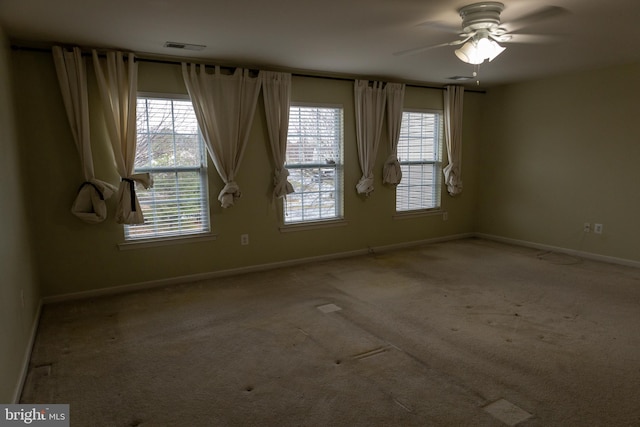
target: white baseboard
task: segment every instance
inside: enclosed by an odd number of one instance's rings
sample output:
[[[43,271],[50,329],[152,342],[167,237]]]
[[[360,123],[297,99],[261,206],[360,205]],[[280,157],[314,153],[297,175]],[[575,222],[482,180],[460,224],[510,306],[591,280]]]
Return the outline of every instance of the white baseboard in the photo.
[[[549,245],[533,242],[509,238],[495,235],[480,233],[474,233],[475,237],[498,242],[548,251],[556,252],[591,260],[633,267],[640,268],[640,261],[631,260],[627,259],[602,255],[576,250]]]
[[[471,232],[393,244],[311,257],[302,258],[230,269],[167,278],[80,292],[44,297],[41,303],[45,304],[62,302],[72,300],[111,295],[160,287],[169,286],[191,282],[218,278],[241,274],[264,271],[279,268],[343,258],[412,247],[422,245],[474,237],[515,245],[548,251],[557,252],[592,260],[640,268],[640,262],[626,259],[601,255],[565,248],[488,234]]]
[[[154,288],[168,286],[241,274],[264,271],[279,268],[349,257],[367,254],[373,252],[381,252],[411,247],[420,245],[474,237],[474,233],[464,233],[395,244],[368,248],[317,256],[289,260],[210,272],[197,274],[187,275],[130,284],[80,292],[44,297],[42,303],[47,304],[87,298],[111,295]]]
[[[382,252],[407,248],[428,244],[457,240],[468,238],[475,237],[475,233],[462,233],[460,234],[450,235],[439,237],[407,242],[376,247],[372,247],[368,252]]]
[[[18,382],[14,391],[12,403],[17,404],[21,396],[27,376],[33,348],[35,341],[43,305],[43,301],[40,299],[37,310],[32,323],[29,340],[24,352],[23,360]]]

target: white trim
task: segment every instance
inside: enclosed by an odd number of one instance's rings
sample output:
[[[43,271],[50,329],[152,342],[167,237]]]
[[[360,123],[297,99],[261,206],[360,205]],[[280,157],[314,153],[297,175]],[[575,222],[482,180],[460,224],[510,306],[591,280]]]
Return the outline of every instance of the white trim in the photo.
[[[385,252],[393,250],[397,250],[407,248],[428,244],[439,243],[449,241],[465,239],[474,237],[474,233],[460,233],[462,234],[449,235],[414,241],[405,242],[394,244],[369,248],[368,253],[374,253]]]
[[[136,238],[136,231],[131,224],[123,224],[125,243],[136,242],[149,242],[158,240],[179,238],[191,236],[198,234],[211,234],[211,213],[209,203],[208,164],[208,158],[203,136],[198,126],[196,132],[189,135],[196,136],[196,146],[192,148],[199,153],[199,161],[197,165],[171,165],[164,167],[149,165],[134,169],[134,173],[145,173],[153,177],[158,174],[168,172],[172,174],[188,173],[197,173],[197,177],[194,181],[199,182],[199,203],[200,207],[198,217],[207,224],[202,224],[198,232],[183,229],[178,218],[173,218],[169,225],[177,227],[177,234],[148,229],[154,225],[149,223],[140,224],[143,228],[153,232],[150,237]],[[170,103],[171,117],[170,116],[173,148],[175,152],[176,138],[175,122],[176,118],[176,103],[188,104],[188,108],[184,111],[184,115],[189,115],[189,109],[193,115],[194,120],[196,119],[191,100],[189,94],[167,94],[155,92],[137,92],[137,106],[142,101],[145,105],[143,109],[145,125],[143,132],[139,129],[136,137],[140,137],[140,132],[149,137],[158,134],[149,124],[149,101],[161,101]],[[153,185],[149,189],[153,193],[150,210],[154,213],[163,206],[163,202],[155,200]],[[156,246],[170,244],[172,242],[149,245]],[[139,193],[140,203],[143,204],[142,199]],[[148,247],[144,244],[137,247]],[[118,246],[121,250],[126,247]],[[139,110],[137,119],[140,119]]]
[[[443,119],[444,115],[444,109],[435,109],[413,108],[403,108],[402,110],[403,112],[416,113],[432,114],[440,116],[440,119]]]
[[[314,163],[289,163],[285,161],[284,168],[292,171],[297,169],[302,173],[304,170],[315,169],[319,170],[323,168],[335,170],[334,177],[334,187],[333,192],[335,199],[334,216],[328,217],[327,221],[343,219],[344,211],[344,159],[345,139],[344,130],[345,110],[342,104],[300,103],[290,102],[289,114],[289,126],[294,122],[294,117],[302,114],[301,110],[306,109],[326,109],[333,110],[332,117],[336,117],[339,130],[339,136],[337,141],[332,138],[332,143],[337,149],[337,156],[332,159],[333,163],[326,163],[328,159],[324,159],[326,164]],[[286,197],[281,204],[283,211],[283,218],[287,213],[287,202]],[[287,134],[287,152],[289,149],[289,141],[291,134]],[[291,111],[297,109],[300,114],[292,114]],[[303,220],[302,222],[316,222],[316,220]],[[304,195],[306,192],[303,190],[300,194]],[[282,226],[288,226],[290,224],[282,224]],[[318,131],[314,127],[314,132]],[[280,231],[284,231],[281,226]]]
[[[237,268],[149,281],[93,290],[46,297],[42,298],[42,304],[48,304],[93,297],[112,295],[140,290],[186,283],[190,282],[217,278],[240,274],[263,271],[314,262],[330,260],[413,247],[425,244],[430,244],[475,237],[503,243],[544,250],[549,250],[598,261],[640,268],[640,262],[631,260],[595,254],[531,242],[482,233],[469,232],[401,243],[330,254]],[[37,327],[35,324],[32,334],[34,340]]]
[[[298,107],[315,108],[313,107],[321,108],[325,108],[338,109],[342,110],[342,114],[344,114],[344,105],[342,104],[310,102],[303,101],[299,102],[295,101],[290,101],[290,107]]]
[[[631,260],[627,259],[603,255],[582,251],[554,246],[550,245],[504,237],[495,235],[480,233],[474,233],[475,237],[498,242],[548,251],[552,251],[591,260],[596,261],[639,268],[640,268],[640,261]]]
[[[328,228],[343,226],[349,225],[347,220],[341,219],[333,219],[331,220],[320,220],[316,221],[300,222],[285,224],[279,227],[280,232],[283,233],[301,231],[317,229]]]
[[[210,233],[199,233],[197,234],[183,235],[146,239],[133,239],[117,244],[119,250],[128,250],[141,249],[153,247],[172,245],[190,243],[194,243],[204,241],[211,241],[217,239],[217,235]]]
[[[51,296],[43,298],[43,304],[56,303],[87,298],[111,295],[154,288],[212,279],[247,273],[257,272],[309,263],[350,257],[411,247],[428,244],[473,237],[474,233],[464,233],[414,241],[376,247],[371,247],[350,251],[283,261],[210,272],[149,281],[73,293]]]
[[[445,144],[444,129],[444,110],[424,109],[411,109],[403,108],[402,113],[402,123],[405,119],[405,114],[412,114],[431,115],[435,116],[434,133],[433,141],[435,157],[435,160],[422,160],[418,161],[400,160],[400,154],[397,154],[398,162],[401,166],[420,165],[434,165],[435,173],[432,180],[433,184],[433,192],[436,200],[434,206],[420,209],[402,210],[398,211],[398,188],[405,188],[409,190],[411,186],[403,184],[403,180],[395,186],[396,199],[394,204],[397,214],[416,212],[418,211],[423,212],[429,210],[442,210],[442,199],[443,187],[442,183],[443,165],[443,148]],[[403,127],[401,126],[396,152],[400,150],[400,146],[403,139]],[[428,139],[425,135],[420,135],[423,142]],[[421,193],[424,193],[426,185],[422,185]]]
[[[13,399],[13,405],[18,403],[23,391],[27,376],[32,353],[36,337],[39,325],[42,308],[45,300],[41,299],[38,304],[38,307],[36,313],[32,322],[30,335],[28,343],[24,353],[22,365],[18,382],[14,390]]]
[[[185,93],[176,93],[154,92],[149,92],[137,91],[137,98],[164,99],[187,100],[191,100],[190,96]]]
[[[396,220],[400,220],[421,217],[434,216],[439,215],[443,215],[447,212],[440,208],[433,208],[431,209],[426,209],[403,211],[397,211],[392,217]]]

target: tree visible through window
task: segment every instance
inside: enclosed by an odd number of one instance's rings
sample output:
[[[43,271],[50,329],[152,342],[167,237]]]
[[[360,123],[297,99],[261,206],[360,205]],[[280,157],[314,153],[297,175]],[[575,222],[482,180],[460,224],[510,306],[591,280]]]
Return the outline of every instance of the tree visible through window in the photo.
[[[343,135],[343,108],[316,106],[291,106],[290,113],[285,167],[290,171],[289,182],[294,186],[294,193],[288,195],[284,203],[284,223],[292,223],[342,218],[342,157]]]
[[[210,230],[209,221],[206,161],[204,146],[192,105],[190,100],[166,98],[139,97],[137,104],[137,147],[135,165],[135,172],[149,172],[154,180],[154,186],[148,190],[138,189],[137,194],[145,219],[145,224],[125,226],[125,239],[140,239],[204,233]]]
[[[397,152],[402,172],[402,179],[396,188],[396,211],[408,211],[440,208],[441,142],[442,137],[441,122],[441,113],[434,112],[404,111],[402,119],[401,129]]]

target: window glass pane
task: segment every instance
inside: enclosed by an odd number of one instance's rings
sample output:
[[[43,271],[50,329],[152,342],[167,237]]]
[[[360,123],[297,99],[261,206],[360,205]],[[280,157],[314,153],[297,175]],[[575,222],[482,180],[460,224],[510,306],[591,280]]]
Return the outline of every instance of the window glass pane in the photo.
[[[396,211],[406,211],[438,208],[440,204],[439,195],[440,172],[441,130],[441,116],[437,113],[415,112],[404,112],[398,146],[398,156],[403,174],[401,183],[396,187]]]
[[[398,157],[400,161],[438,161],[438,123],[439,115],[432,113],[404,112],[401,127],[401,132],[398,147]]]
[[[436,164],[400,165],[403,175],[401,184],[396,187],[396,210],[401,211],[425,209],[438,207],[438,191],[436,176]]]
[[[285,165],[290,171],[289,181],[294,186],[294,193],[287,196],[284,203],[285,223],[289,223],[341,218],[342,182],[341,178],[342,150],[342,109],[333,107],[317,107],[295,106],[290,108],[290,121]]]
[[[149,172],[154,180],[154,186],[148,190],[138,186],[136,192],[145,217],[145,224],[125,226],[125,239],[151,238],[209,232],[208,198],[206,164],[204,145],[198,130],[197,121],[190,101],[186,100],[147,98],[139,98],[137,105],[137,117],[138,133],[135,172]]]
[[[288,142],[286,157],[286,164],[312,164],[335,163],[340,161],[342,132],[342,109],[314,107],[291,107],[290,112]]]

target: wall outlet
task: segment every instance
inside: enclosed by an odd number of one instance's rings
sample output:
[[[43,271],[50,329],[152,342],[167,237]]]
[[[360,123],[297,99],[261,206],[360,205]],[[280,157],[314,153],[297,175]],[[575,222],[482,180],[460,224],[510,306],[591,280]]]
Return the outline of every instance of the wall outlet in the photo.
[[[249,235],[247,234],[242,234],[240,237],[240,241],[241,245],[248,245],[249,243]]]
[[[601,224],[596,223],[595,225],[594,223],[594,233],[598,234],[602,234],[603,232],[603,225]]]
[[[591,227],[590,223],[586,222],[585,221],[583,228],[583,232],[587,233],[591,231]]]
[[[447,213],[446,211],[442,213],[442,219],[443,221],[447,221],[448,219],[448,211]]]

